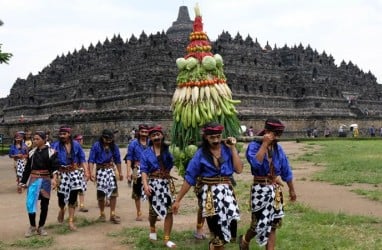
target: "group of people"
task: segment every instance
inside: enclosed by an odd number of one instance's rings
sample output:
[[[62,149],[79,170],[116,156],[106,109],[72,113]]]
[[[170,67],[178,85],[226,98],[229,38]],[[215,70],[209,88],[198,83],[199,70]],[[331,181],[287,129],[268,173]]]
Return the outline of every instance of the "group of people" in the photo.
[[[176,244],[170,239],[174,217],[179,211],[182,199],[193,185],[198,199],[198,217],[197,230],[201,230],[205,219],[211,235],[208,249],[223,249],[226,243],[236,241],[237,228],[240,212],[231,177],[234,173],[239,174],[243,172],[243,163],[236,148],[236,139],[232,137],[222,138],[224,127],[217,122],[209,122],[202,127],[202,143],[187,167],[183,183],[177,194],[175,189],[174,178],[170,173],[175,163],[168,146],[164,141],[164,132],[160,125],[150,127],[144,124],[139,125],[135,139],[128,144],[125,160],[127,168],[126,180],[132,184],[132,198],[135,202],[137,222],[142,220],[141,199],[147,199],[149,203],[149,240],[154,241],[158,240],[156,226],[158,220],[164,220],[163,239],[164,245],[169,248],[176,248]],[[60,140],[50,146],[46,145],[44,132],[36,131],[33,137],[35,147],[30,152],[19,184],[20,188],[26,187],[28,179],[27,206],[30,226],[26,234],[27,238],[36,233],[43,235],[47,234],[44,228],[48,208],[51,189],[57,189],[59,208],[58,222],[64,222],[65,206],[69,207],[69,229],[76,230],[73,219],[79,193],[86,190],[86,180],[97,181],[97,198],[100,211],[99,221],[106,221],[105,211],[105,200],[110,199],[110,222],[120,223],[120,218],[115,212],[118,193],[117,180],[123,181],[120,152],[113,139],[113,131],[105,129],[102,133],[100,139],[92,145],[87,163],[81,145],[72,139],[70,126],[61,126],[59,132]],[[270,118],[266,120],[264,130],[258,134],[264,138],[250,142],[246,152],[246,158],[250,164],[253,181],[251,188],[251,203],[252,217],[250,226],[244,235],[238,237],[239,248],[243,250],[249,249],[250,242],[254,237],[259,245],[265,245],[267,249],[273,249],[276,241],[276,229],[280,227],[283,215],[283,195],[282,190],[283,182],[287,183],[290,199],[295,202],[296,196],[293,184],[293,175],[285,153],[277,141],[284,130],[284,126],[279,119]],[[39,198],[41,202],[40,220],[36,228],[36,204]]]
[[[84,194],[87,189],[87,181],[93,181],[97,180],[97,196],[100,212],[99,220],[105,221],[104,207],[106,198],[110,198],[110,221],[114,223],[120,223],[119,217],[115,215],[116,199],[118,192],[115,167],[121,173],[121,161],[118,147],[114,142],[113,138],[114,136],[113,132],[107,129],[103,130],[99,140],[92,145],[88,161],[86,161],[85,153],[82,147],[83,139],[82,135],[78,135],[72,136],[72,130],[68,125],[63,125],[59,128],[58,135],[59,140],[51,143],[47,141],[48,137],[45,131],[36,131],[33,135],[33,146],[30,150],[26,149],[22,152],[16,152],[15,148],[20,151],[24,149],[25,144],[20,137],[20,132],[16,133],[14,145],[11,146],[9,156],[17,161],[20,159],[26,159],[24,168],[19,175],[16,171],[18,179],[17,189],[20,194],[23,189],[27,189],[26,198],[26,204],[30,225],[25,235],[27,237],[37,234],[44,236],[48,234],[44,227],[48,211],[50,197],[52,189],[57,191],[57,196],[59,211],[57,218],[59,223],[63,223],[66,211],[68,207],[68,228],[73,231],[77,230],[74,221],[75,211],[79,204],[79,211],[86,212],[89,210],[84,206]],[[40,216],[38,226],[36,223],[36,216],[37,204],[40,199]],[[92,168],[96,166],[94,175],[92,175]],[[119,179],[122,180],[123,176],[119,173]]]

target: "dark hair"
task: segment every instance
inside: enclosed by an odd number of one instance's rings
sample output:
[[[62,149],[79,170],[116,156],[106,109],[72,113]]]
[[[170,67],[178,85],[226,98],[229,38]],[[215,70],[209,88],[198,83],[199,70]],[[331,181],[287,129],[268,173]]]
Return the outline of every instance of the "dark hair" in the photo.
[[[40,137],[44,140],[46,140],[46,132],[42,131],[35,131],[34,135],[38,135]]]

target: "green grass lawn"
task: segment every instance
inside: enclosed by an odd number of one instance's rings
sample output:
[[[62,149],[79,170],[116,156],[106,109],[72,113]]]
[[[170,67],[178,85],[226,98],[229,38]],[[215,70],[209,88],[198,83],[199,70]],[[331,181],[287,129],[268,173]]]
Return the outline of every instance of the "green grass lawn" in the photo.
[[[276,249],[289,250],[303,249],[310,250],[336,249],[357,250],[382,249],[382,218],[376,218],[360,216],[351,216],[340,213],[338,214],[318,212],[297,202],[287,204],[285,210],[286,215],[281,229],[277,231]],[[314,175],[314,179],[341,185],[350,185],[354,183],[362,183],[369,184],[375,187],[380,187],[382,178],[382,141],[376,140],[332,140],[328,141],[322,141],[306,142],[308,147],[320,145],[320,150],[313,153],[306,153],[295,161],[306,161],[325,166],[325,170]],[[158,226],[158,242],[153,243],[148,240],[149,227],[146,225],[142,227],[126,227],[119,231],[110,232],[108,236],[112,238],[127,249],[166,249],[160,239],[164,232]],[[251,183],[238,179],[235,192],[240,203],[242,218],[238,226],[238,236],[246,231],[250,223],[248,205],[244,201],[248,200],[249,190]],[[177,244],[177,249],[191,250],[195,249],[208,249],[208,240],[200,241],[194,240],[192,236],[192,230],[182,231],[174,228],[170,238]],[[26,239],[10,245],[5,245],[0,242],[0,250],[15,247],[28,249],[54,245],[51,236],[45,239]],[[375,191],[365,190],[357,188],[353,191],[374,200],[382,201],[382,192],[380,188]],[[250,249],[265,249],[252,240]],[[229,243],[225,248],[235,250],[239,249],[237,244]],[[91,222],[84,221],[83,226],[91,226]],[[190,216],[195,220],[195,213],[190,212]],[[249,171],[249,167],[245,166],[245,171]]]

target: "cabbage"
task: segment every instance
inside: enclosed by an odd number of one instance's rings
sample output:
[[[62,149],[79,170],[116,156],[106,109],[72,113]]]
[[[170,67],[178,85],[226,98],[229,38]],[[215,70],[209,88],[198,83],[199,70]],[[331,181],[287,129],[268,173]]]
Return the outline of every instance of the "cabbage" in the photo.
[[[202,63],[203,67],[207,70],[214,70],[216,67],[216,62],[214,58],[215,57],[209,56],[205,56],[202,61]]]
[[[169,148],[170,151],[173,156],[177,159],[181,158],[180,157],[180,152],[181,154],[180,148],[174,145],[171,145]]]
[[[214,57],[216,61],[216,65],[217,67],[221,67],[224,66],[223,61],[223,59],[221,55],[219,54],[215,54]]]
[[[192,145],[188,145],[185,149],[185,153],[188,158],[192,158],[196,152],[198,148],[196,145],[190,144]]]
[[[193,69],[198,63],[198,60],[197,59],[193,57],[190,57],[186,59],[187,63],[186,69],[187,68],[189,70]]]
[[[176,61],[176,64],[179,70],[181,70],[185,68],[187,64],[186,59],[185,59],[181,57],[182,58],[178,58]]]

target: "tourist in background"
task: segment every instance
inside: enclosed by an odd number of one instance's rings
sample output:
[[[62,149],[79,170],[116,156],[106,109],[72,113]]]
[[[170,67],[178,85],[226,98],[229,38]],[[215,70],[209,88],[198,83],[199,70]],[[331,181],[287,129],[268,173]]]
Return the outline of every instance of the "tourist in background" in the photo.
[[[287,158],[282,148],[276,141],[281,135],[284,130],[284,125],[277,119],[271,118],[266,120],[264,129],[258,135],[264,138],[260,141],[254,141],[249,144],[246,153],[246,157],[251,167],[251,172],[254,177],[253,184],[251,188],[251,205],[252,217],[251,224],[245,235],[240,236],[239,243],[241,250],[248,250],[251,239],[255,237],[257,243],[261,246],[266,245],[266,249],[274,249],[276,241],[276,229],[281,227],[282,216],[284,218],[283,204],[283,200],[281,188],[283,185],[282,180],[287,183],[289,190],[289,194],[291,201],[296,201],[296,196],[293,183],[293,174]]]
[[[371,137],[375,137],[375,133],[376,134],[374,125],[372,125],[369,129],[369,133]]]
[[[19,131],[14,134],[14,137],[13,142],[10,146],[9,155],[9,157],[13,159],[14,167],[16,175],[16,181],[17,185],[18,185],[23,174],[28,156],[28,148],[23,139],[24,139],[24,133],[23,131]]]
[[[142,181],[145,195],[149,198],[149,220],[150,230],[149,239],[154,241],[157,240],[156,226],[157,216],[164,220],[164,243],[167,248],[176,248],[176,244],[170,240],[170,235],[172,230],[173,222],[172,204],[175,193],[175,187],[170,172],[174,166],[173,157],[169,151],[169,147],[164,142],[164,134],[161,126],[155,126],[149,129],[149,147],[142,152],[140,162]]]
[[[124,180],[121,167],[121,159],[119,147],[114,141],[114,134],[112,130],[104,129],[98,141],[93,144],[90,150],[88,162],[89,165],[90,175],[93,171],[94,167],[96,167],[95,175],[91,177],[93,181],[96,180],[97,188],[97,198],[100,211],[99,221],[104,222],[106,221],[105,211],[104,213],[106,199],[110,199],[110,221],[115,224],[119,224],[121,220],[119,216],[117,216],[115,212],[116,208],[118,193],[117,176],[120,181]],[[117,171],[115,168],[116,165]]]
[[[89,178],[89,174],[86,163],[85,154],[80,144],[76,141],[72,139],[71,134],[72,129],[67,125],[62,125],[59,129],[59,140],[51,144],[52,148],[57,151],[57,158],[60,166],[59,169],[59,185],[57,191],[58,203],[60,210],[57,219],[59,223],[63,223],[65,214],[65,208],[68,204],[69,216],[69,229],[73,231],[77,229],[74,223],[74,219],[75,209],[77,205],[78,195],[82,190],[85,180],[83,177],[83,171],[87,179]]]
[[[24,132],[25,132],[24,141],[28,148],[28,150],[31,150],[33,145],[32,136],[32,131],[28,128],[26,128]]]
[[[142,153],[147,147],[149,142],[148,137],[148,131],[149,127],[145,124],[140,124],[138,128],[138,133],[135,138],[128,144],[126,157],[124,158],[126,163],[127,171],[127,181],[132,183],[132,199],[134,199],[136,208],[136,221],[142,221],[141,203],[142,193],[142,180],[140,166],[140,158]]]
[[[200,178],[200,186],[197,192],[201,200],[199,205],[202,212],[202,216],[206,218],[209,229],[213,237],[209,244],[210,249],[223,249],[225,243],[235,240],[237,229],[237,222],[240,218],[239,210],[230,177],[235,172],[239,174],[243,169],[243,164],[236,148],[236,139],[232,137],[228,137],[223,143],[222,133],[225,127],[217,123],[211,121],[203,126],[202,144],[189,163],[187,167],[182,187],[177,196],[173,205],[174,213],[178,212],[180,206],[180,202],[191,186],[195,186],[198,182],[198,178]]]
[[[82,180],[82,188],[78,193],[78,197],[80,204],[79,212],[88,212],[88,208],[86,208],[84,203],[85,201],[85,193],[87,190],[87,181],[90,177],[87,179],[85,175],[85,170],[89,169],[88,168],[86,161],[84,164],[85,166],[84,168],[80,168],[80,172]],[[83,137],[81,134],[77,134],[74,136],[74,140],[78,142],[81,146],[82,148],[83,142]]]
[[[44,227],[46,221],[51,191],[52,188],[56,188],[58,171],[59,164],[56,157],[55,151],[46,145],[46,133],[41,131],[36,131],[33,138],[35,148],[31,150],[22,178],[19,184],[19,193],[21,193],[23,188],[27,188],[26,204],[30,225],[24,237],[30,237],[37,233],[42,236],[46,236],[48,234]],[[40,200],[40,216],[38,226],[36,229],[36,213],[38,200]],[[29,178],[29,185],[26,185]]]

